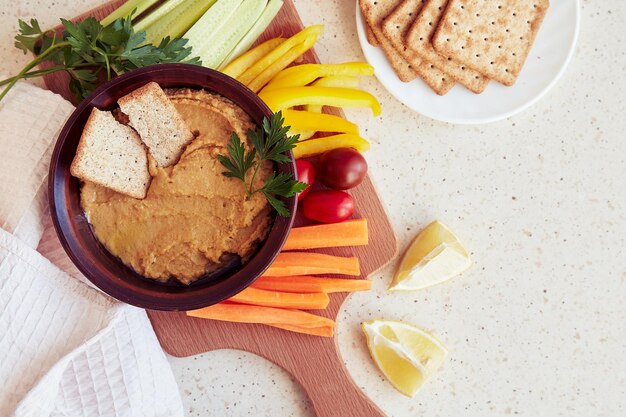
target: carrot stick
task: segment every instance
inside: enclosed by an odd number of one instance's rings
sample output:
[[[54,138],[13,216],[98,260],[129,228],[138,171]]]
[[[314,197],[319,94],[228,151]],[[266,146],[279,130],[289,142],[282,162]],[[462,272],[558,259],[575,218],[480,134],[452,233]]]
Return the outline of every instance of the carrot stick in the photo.
[[[269,326],[279,328],[290,331],[318,336],[328,337],[332,337],[334,332],[334,326],[325,326],[313,328],[306,328],[298,326],[293,325],[279,324],[269,324]]]
[[[239,293],[229,299],[229,301],[238,303],[272,307],[300,309],[325,309],[330,301],[328,295],[322,292],[301,294],[292,292],[282,292],[248,287]]]
[[[282,252],[276,258],[272,265],[265,271],[264,276],[271,276],[275,277],[280,276],[305,275],[332,274],[339,274],[356,276],[360,275],[359,259],[355,257],[343,257],[311,252]]]
[[[367,219],[356,219],[337,223],[316,225],[292,228],[287,240],[282,250],[299,250],[321,248],[351,246],[359,246],[368,244],[368,232]]]
[[[298,310],[287,309],[222,302],[211,306],[195,310],[186,311],[188,316],[222,321],[244,323],[273,324],[297,326],[304,328],[318,328],[326,326],[334,326],[333,320]]]
[[[307,276],[296,276],[274,277],[264,276],[257,279],[250,287],[265,290],[301,293],[316,293],[321,292],[325,293],[344,292],[349,292],[367,290],[371,289],[371,281],[358,279],[343,279]]]

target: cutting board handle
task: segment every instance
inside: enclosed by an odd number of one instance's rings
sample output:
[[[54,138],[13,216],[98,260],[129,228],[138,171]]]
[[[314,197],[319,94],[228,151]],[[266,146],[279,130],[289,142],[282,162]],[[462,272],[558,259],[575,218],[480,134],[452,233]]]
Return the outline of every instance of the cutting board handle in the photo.
[[[299,358],[298,371],[292,373],[306,391],[311,401],[317,417],[385,417],[384,413],[366,396],[360,388],[355,385],[340,357],[338,345],[333,348],[319,349],[313,345],[307,353]],[[327,342],[335,344],[334,339]]]

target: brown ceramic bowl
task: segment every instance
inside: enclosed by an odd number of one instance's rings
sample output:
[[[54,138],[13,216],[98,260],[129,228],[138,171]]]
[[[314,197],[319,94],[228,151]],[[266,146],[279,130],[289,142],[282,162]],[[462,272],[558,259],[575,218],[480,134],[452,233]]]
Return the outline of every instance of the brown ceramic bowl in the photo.
[[[186,310],[199,308],[213,304],[235,295],[256,280],[269,266],[280,251],[292,226],[296,209],[296,197],[284,200],[292,214],[289,218],[276,216],[268,236],[251,259],[242,266],[238,263],[222,269],[189,285],[181,284],[172,280],[162,283],[146,278],[138,274],[109,252],[95,237],[80,205],[80,182],[70,174],[70,166],[73,159],[86,121],[93,107],[103,110],[112,110],[118,105],[116,100],[152,80],[163,87],[183,87],[210,90],[230,99],[246,111],[257,124],[261,123],[264,116],[271,116],[271,111],[256,94],[234,79],[216,71],[198,66],[183,64],[161,64],[132,71],[115,78],[101,86],[78,106],[66,123],[59,136],[51,160],[49,176],[49,196],[52,218],[59,240],[70,258],[77,267],[90,281],[107,294],[123,302],[145,308],[163,310]],[[295,164],[292,157],[291,162],[278,165],[277,171],[295,173]]]

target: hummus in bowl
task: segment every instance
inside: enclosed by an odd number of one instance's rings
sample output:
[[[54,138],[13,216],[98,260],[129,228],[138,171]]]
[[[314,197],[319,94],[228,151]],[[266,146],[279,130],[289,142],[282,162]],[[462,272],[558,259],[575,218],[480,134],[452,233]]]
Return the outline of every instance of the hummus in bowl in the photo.
[[[254,282],[271,264],[280,251],[292,227],[296,212],[296,197],[281,198],[289,213],[288,217],[279,216],[259,193],[247,200],[243,182],[226,177],[216,156],[228,154],[225,147],[233,131],[243,139],[248,128],[262,125],[262,119],[272,117],[272,112],[257,95],[232,78],[211,69],[185,64],[160,64],[128,72],[102,85],[76,108],[60,133],[51,160],[48,187],[52,221],[62,246],[69,257],[83,275],[104,292],[119,300],[139,307],[158,310],[191,310],[214,304],[233,296]],[[84,129],[94,107],[107,112],[115,111],[118,100],[150,82],[155,82],[163,89],[195,135],[174,164],[163,168],[150,160],[148,164],[151,180],[145,199],[135,199],[88,182],[82,183],[69,172]],[[255,180],[260,183],[273,172],[295,175],[295,161],[288,151],[289,162],[262,165]]]
[[[234,131],[240,138],[246,138],[246,130],[255,128],[254,122],[238,105],[218,94],[204,90],[182,89],[165,89],[167,95],[196,137],[186,148],[176,164],[162,169],[149,157],[149,172],[153,176],[145,199],[138,199],[119,193],[91,182],[85,182],[81,189],[81,205],[98,239],[113,254],[144,277],[162,281],[174,279],[186,284],[234,263],[244,263],[250,258],[267,235],[273,219],[273,211],[262,194],[256,194],[246,200],[243,182],[223,176],[224,167],[218,162],[217,155],[228,153],[227,146]],[[255,178],[256,188],[261,187],[273,170],[272,163],[265,163]]]

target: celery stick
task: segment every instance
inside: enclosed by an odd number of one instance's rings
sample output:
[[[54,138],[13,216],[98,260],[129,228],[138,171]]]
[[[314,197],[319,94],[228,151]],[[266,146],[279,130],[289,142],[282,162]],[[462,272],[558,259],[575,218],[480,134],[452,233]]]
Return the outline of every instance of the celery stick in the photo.
[[[199,48],[194,47],[194,54],[200,57],[204,66],[211,68],[217,68],[221,63],[242,39],[258,19],[267,5],[267,0],[244,0],[235,11],[222,26],[221,30],[213,30],[209,38],[202,38],[195,36],[189,36],[201,44]]]
[[[129,0],[123,4],[99,22],[104,26],[106,26],[110,24],[114,21],[121,18],[126,18],[135,9],[133,16],[136,17],[142,13],[151,6],[158,0]]]
[[[222,63],[221,63],[220,68],[224,67],[248,50],[257,39],[266,29],[280,10],[283,4],[283,0],[270,0],[258,19],[249,31]]]
[[[179,38],[214,4],[216,0],[169,0],[134,26],[136,30],[146,30],[146,43],[158,44],[164,37]]]

